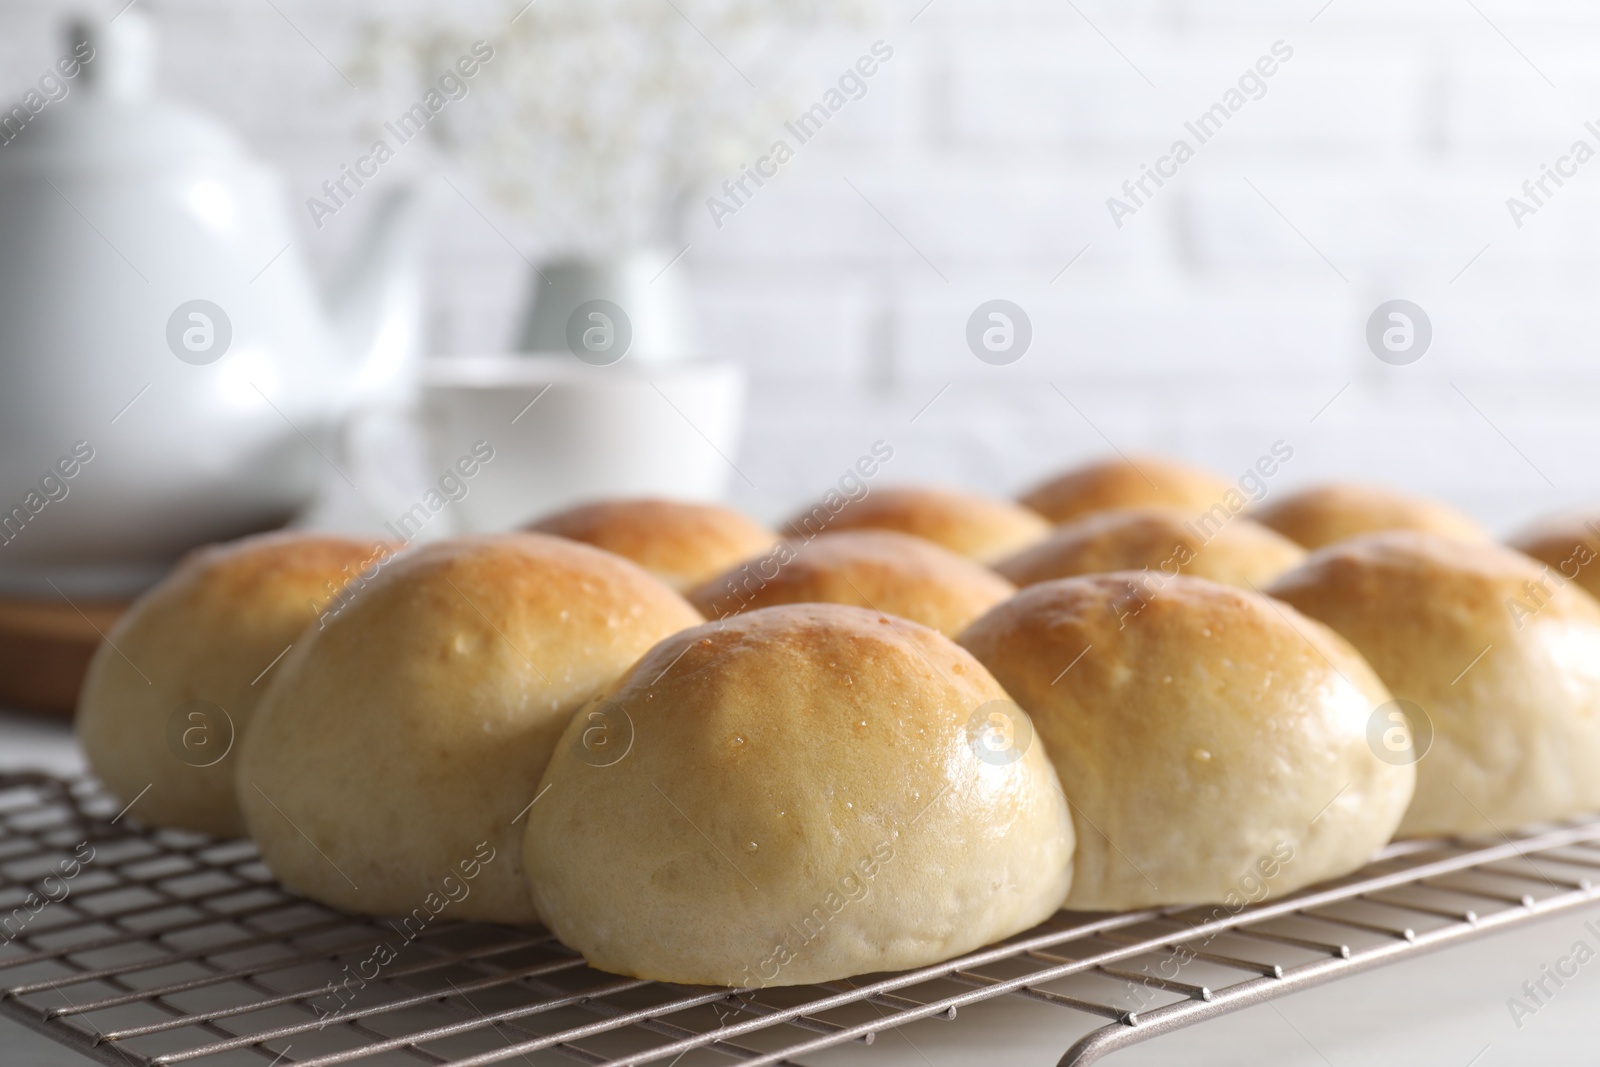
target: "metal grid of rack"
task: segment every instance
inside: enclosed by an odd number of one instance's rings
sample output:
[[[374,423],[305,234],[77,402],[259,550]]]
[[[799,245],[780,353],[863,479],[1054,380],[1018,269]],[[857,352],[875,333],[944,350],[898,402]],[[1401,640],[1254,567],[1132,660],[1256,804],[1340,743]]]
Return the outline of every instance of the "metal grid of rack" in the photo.
[[[345,916],[295,896],[272,881],[250,844],[140,828],[91,782],[32,774],[0,776],[0,1011],[103,1063],[121,1065],[256,1065],[578,1063],[596,1065],[788,1063],[922,1019],[955,1020],[959,1008],[992,998],[1016,995],[1063,1009],[1063,1065],[1086,1065],[1124,1046],[1305,987],[1593,901],[1600,864],[1600,817],[1487,843],[1433,841],[1396,844],[1352,877],[1245,908],[1172,908],[1106,915],[1069,913],[1005,942],[935,966],[814,986],[739,991],[670,985],[596,972],[542,929],[441,922],[411,934],[383,920]]]

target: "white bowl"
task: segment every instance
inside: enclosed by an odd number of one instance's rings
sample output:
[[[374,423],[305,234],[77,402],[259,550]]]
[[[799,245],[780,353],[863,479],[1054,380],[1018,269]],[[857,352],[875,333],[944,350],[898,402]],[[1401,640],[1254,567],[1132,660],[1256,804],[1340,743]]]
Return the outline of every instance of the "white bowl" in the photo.
[[[467,483],[467,494],[451,506],[456,528],[468,533],[511,529],[552,510],[600,497],[650,495],[695,501],[718,501],[728,486],[741,427],[744,403],[744,375],[736,363],[695,360],[640,367],[626,361],[609,367],[591,366],[563,352],[442,358],[427,361],[423,367],[422,412],[433,463],[443,473],[485,441],[494,454]]]

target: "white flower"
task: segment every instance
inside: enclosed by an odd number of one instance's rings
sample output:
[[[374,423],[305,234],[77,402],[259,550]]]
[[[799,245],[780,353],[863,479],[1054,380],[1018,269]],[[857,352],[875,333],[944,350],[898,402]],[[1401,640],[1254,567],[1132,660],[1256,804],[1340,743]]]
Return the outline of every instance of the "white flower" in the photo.
[[[409,31],[384,22],[369,25],[357,68],[380,79],[401,68],[420,85],[431,82],[481,37],[495,48],[495,56],[472,80],[468,97],[449,106],[429,128],[438,149],[465,166],[505,209],[552,243],[578,253],[601,254],[674,239],[684,207],[705,187],[738,168],[780,120],[789,97],[773,88],[781,65],[811,35],[829,25],[860,24],[876,13],[880,0],[535,0],[512,0],[503,15],[484,26],[453,15]]]

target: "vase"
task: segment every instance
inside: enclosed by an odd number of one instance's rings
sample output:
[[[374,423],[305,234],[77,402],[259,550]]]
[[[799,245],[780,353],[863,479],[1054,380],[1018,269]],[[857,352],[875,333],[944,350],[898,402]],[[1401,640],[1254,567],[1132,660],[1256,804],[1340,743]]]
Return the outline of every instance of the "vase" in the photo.
[[[640,248],[618,254],[592,257],[568,256],[537,264],[530,279],[532,290],[517,333],[515,350],[526,352],[572,351],[586,362],[598,364],[625,359],[642,364],[675,363],[700,356],[692,325],[688,275],[680,254],[657,248]],[[626,341],[625,350],[617,354],[620,342]]]

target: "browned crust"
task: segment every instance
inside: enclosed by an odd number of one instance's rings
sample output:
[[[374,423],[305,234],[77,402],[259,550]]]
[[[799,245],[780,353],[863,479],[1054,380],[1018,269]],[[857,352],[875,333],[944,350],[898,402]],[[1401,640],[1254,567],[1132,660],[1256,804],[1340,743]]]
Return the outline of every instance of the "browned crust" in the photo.
[[[832,531],[863,529],[891,530],[920,537],[986,564],[1012,553],[1047,536],[1051,525],[1035,512],[1010,502],[944,488],[907,486],[875,489],[859,500],[851,500],[829,519],[825,529]],[[803,538],[817,531],[808,528],[805,521],[818,512],[820,505],[797,513],[783,528],[791,536]]]
[[[1309,549],[1316,549],[1358,535],[1389,530],[1409,530],[1480,542],[1489,541],[1489,535],[1475,520],[1441,502],[1369,485],[1350,483],[1328,483],[1298,491],[1251,511],[1250,517]]]
[[[723,506],[652,498],[633,498],[597,501],[569,508],[530,523],[525,529],[582,542],[631,560],[681,592],[734,564],[775,544],[778,536],[741,513]]]
[[[1062,525],[1048,539],[995,564],[996,571],[1019,586],[1084,574],[1147,569],[1165,574],[1203,578],[1245,588],[1263,586],[1305,558],[1305,551],[1284,536],[1240,516],[1215,527],[1203,526],[1178,508],[1151,506],[1098,512]]]
[[[1155,456],[1136,456],[1128,458],[1107,458],[1073,468],[1035,487],[1020,498],[1021,503],[1058,524],[1100,510],[1147,505],[1168,505],[1190,512],[1203,511],[1215,504],[1235,487],[1215,474],[1179,462]]]
[[[824,534],[806,543],[785,543],[771,554],[735,567],[690,592],[689,599],[707,618],[718,619],[750,609],[797,603],[832,603],[853,605],[909,619],[950,635],[1015,591],[1010,583],[979,564],[920,538],[888,530],[858,530]]]

